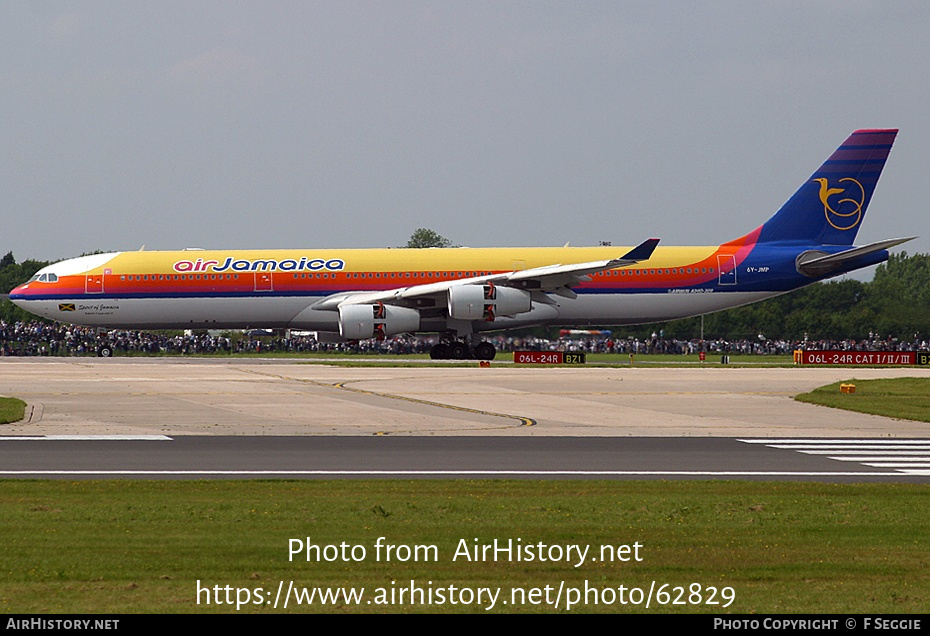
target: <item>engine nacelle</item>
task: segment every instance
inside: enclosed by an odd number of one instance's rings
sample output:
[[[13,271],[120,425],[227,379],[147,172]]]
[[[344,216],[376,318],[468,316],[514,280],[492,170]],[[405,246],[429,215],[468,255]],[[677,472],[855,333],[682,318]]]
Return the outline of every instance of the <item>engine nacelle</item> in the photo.
[[[452,318],[464,320],[480,320],[493,321],[496,316],[510,316],[530,311],[532,307],[531,297],[529,292],[508,287],[501,287],[490,283],[483,285],[464,285],[451,287],[448,292],[448,308],[449,314]]]
[[[347,305],[339,308],[339,328],[341,336],[349,340],[361,340],[375,337],[381,339],[395,334],[420,330],[420,314],[416,309],[380,304],[374,305]]]

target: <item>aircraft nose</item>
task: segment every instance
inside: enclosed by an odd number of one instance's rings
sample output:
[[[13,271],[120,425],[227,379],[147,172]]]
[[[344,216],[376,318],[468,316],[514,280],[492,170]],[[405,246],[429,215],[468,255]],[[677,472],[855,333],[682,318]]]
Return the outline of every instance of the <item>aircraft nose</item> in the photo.
[[[11,290],[9,294],[0,296],[0,300],[9,300],[14,302],[19,299],[25,299],[29,297],[29,282],[24,284],[20,285]]]

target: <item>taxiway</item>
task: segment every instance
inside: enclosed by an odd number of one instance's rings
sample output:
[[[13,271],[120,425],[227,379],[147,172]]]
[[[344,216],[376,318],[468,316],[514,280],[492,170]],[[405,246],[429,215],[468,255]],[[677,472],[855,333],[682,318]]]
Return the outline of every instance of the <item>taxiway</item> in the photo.
[[[927,424],[829,409],[794,401],[793,395],[839,380],[930,375],[928,368],[855,369],[826,367],[749,369],[715,365],[704,368],[519,368],[508,365],[407,368],[327,366],[296,361],[139,358],[101,360],[85,358],[0,358],[0,395],[20,397],[30,405],[27,420],[0,427],[2,435],[164,434],[169,435],[278,435],[553,436],[665,436],[918,438],[927,433]]]

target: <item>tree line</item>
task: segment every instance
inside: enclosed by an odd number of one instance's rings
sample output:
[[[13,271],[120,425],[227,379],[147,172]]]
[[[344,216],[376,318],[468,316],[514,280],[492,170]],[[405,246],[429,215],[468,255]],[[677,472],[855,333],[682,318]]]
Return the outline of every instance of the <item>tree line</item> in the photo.
[[[896,338],[903,340],[921,340],[930,338],[930,254],[900,252],[890,256],[888,261],[878,266],[872,281],[865,282],[849,279],[823,282],[758,303],[708,315],[703,318],[704,338],[755,339],[761,336],[774,339],[799,340]],[[614,334],[644,337],[661,329],[665,338],[694,339],[701,336],[701,317],[696,317],[661,324],[616,328]],[[31,277],[49,262],[30,259],[17,263],[11,251],[0,260],[0,293],[5,294]],[[37,319],[5,300],[0,305],[0,319],[8,323]]]
[[[0,294],[7,294],[15,287],[27,281],[40,269],[50,264],[49,262],[30,259],[17,263],[12,252],[8,252],[0,261]],[[4,299],[0,304],[0,320],[9,323],[24,320],[32,320],[37,318],[12,304],[9,300]]]
[[[872,282],[845,279],[822,282],[761,302],[708,315],[703,318],[703,331],[706,338],[757,339],[760,335],[770,339],[798,340],[895,339],[911,341],[930,339],[930,254],[900,252],[890,256],[889,260],[877,267]],[[701,317],[672,321],[661,326],[665,337],[683,339],[699,338],[701,333]],[[657,327],[641,327],[620,329],[622,333],[639,336]]]

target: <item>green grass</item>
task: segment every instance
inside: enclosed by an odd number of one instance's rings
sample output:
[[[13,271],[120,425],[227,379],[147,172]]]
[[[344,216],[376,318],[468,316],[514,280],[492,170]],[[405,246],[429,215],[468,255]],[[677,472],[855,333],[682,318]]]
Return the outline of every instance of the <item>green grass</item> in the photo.
[[[0,544],[0,612],[14,613],[236,612],[235,606],[197,604],[197,587],[243,588],[276,591],[279,580],[299,586],[365,586],[367,599],[374,599],[375,588],[409,587],[411,579],[422,587],[501,587],[501,598],[510,599],[510,589],[569,586],[603,588],[678,586],[690,593],[692,584],[734,589],[735,601],[727,608],[709,605],[628,606],[581,603],[572,612],[887,613],[925,613],[930,597],[930,489],[920,485],[892,484],[829,485],[806,483],[533,481],[112,481],[7,481],[0,482]],[[473,546],[475,537],[481,542],[521,538],[524,544],[588,545],[591,551],[584,565],[534,561],[471,562],[452,559],[460,539]],[[293,605],[286,612],[486,612],[475,605]],[[368,555],[360,561],[307,562],[304,551],[291,562],[287,556],[291,538],[317,545],[363,545]],[[379,536],[391,544],[437,546],[437,561],[376,561],[373,548]],[[591,562],[602,546],[638,543],[642,562]],[[493,612],[553,612],[545,605],[497,605]],[[239,612],[280,613],[285,609],[247,604]]]
[[[339,352],[279,352],[275,351],[239,353],[228,353],[224,352],[184,354],[163,352],[156,354],[134,351],[128,352],[118,351],[113,354],[117,357],[154,357],[244,359],[264,358],[304,360],[312,364],[326,364],[351,367],[356,366],[420,367],[429,366],[445,367],[456,364],[477,365],[477,360],[455,361],[431,361],[428,354],[386,354]],[[721,364],[722,353],[707,353],[705,362],[700,361],[698,355],[664,354],[634,354],[632,366],[711,367],[727,366]],[[768,355],[729,354],[729,366],[795,366],[792,355]],[[626,353],[587,353],[587,363],[594,365],[628,367],[631,363],[630,355]],[[509,352],[498,352],[494,363],[512,363],[513,355]],[[557,365],[519,365],[524,366],[561,366]],[[93,357],[92,353],[83,357]]]
[[[903,419],[930,422],[930,378],[909,378],[860,380],[856,379],[846,380],[817,388],[810,392],[798,395],[795,399],[804,402],[853,411]],[[856,385],[856,392],[847,394],[841,393],[840,384],[851,384]]]
[[[18,421],[23,419],[26,407],[26,403],[19,399],[7,397],[0,397],[0,424],[4,424]]]

